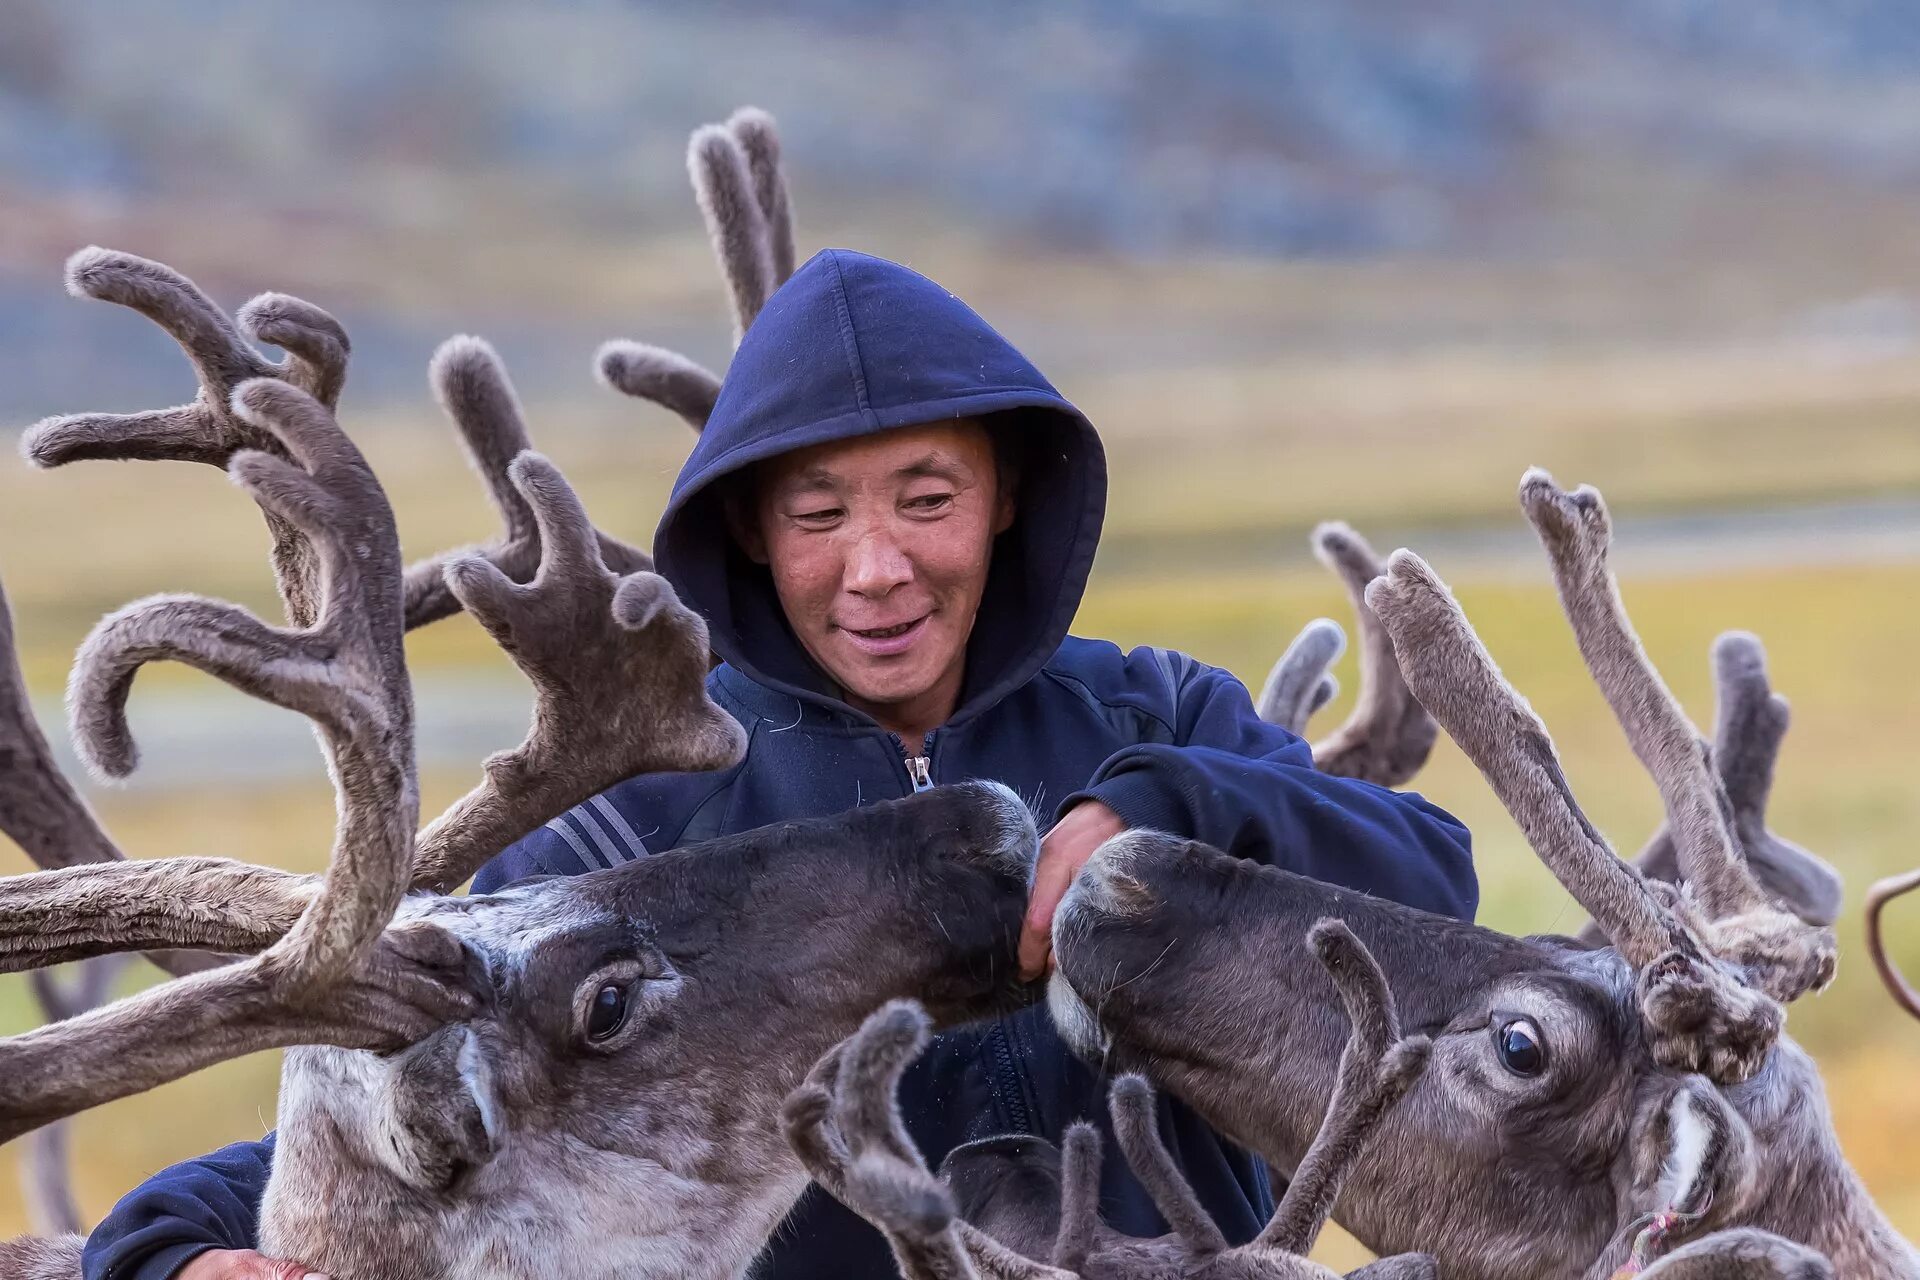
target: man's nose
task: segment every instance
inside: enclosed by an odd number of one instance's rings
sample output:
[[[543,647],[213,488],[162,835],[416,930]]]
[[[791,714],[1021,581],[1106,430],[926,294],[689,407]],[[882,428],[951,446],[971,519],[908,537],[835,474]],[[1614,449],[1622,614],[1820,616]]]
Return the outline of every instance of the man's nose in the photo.
[[[893,538],[884,530],[868,530],[859,537],[850,551],[846,569],[845,589],[857,594],[870,597],[880,597],[911,580],[913,573],[911,561]]]

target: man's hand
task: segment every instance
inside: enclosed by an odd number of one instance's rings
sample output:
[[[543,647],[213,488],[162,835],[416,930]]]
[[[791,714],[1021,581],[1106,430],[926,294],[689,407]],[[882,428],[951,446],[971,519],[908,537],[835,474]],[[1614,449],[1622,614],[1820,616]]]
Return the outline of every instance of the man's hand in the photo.
[[[299,1263],[274,1259],[250,1250],[211,1250],[197,1255],[176,1273],[176,1280],[327,1280],[326,1276]]]
[[[1042,841],[1019,949],[1021,977],[1033,981],[1051,968],[1051,927],[1055,912],[1077,873],[1104,841],[1127,830],[1125,824],[1113,810],[1096,800],[1080,801],[1060,819]]]

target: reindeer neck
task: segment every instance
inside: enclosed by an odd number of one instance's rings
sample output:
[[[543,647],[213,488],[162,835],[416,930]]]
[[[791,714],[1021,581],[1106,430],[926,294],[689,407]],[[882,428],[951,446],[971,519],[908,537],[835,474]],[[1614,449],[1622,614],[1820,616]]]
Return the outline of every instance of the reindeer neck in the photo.
[[[1896,1232],[1840,1149],[1819,1071],[1799,1045],[1783,1037],[1760,1076],[1729,1094],[1755,1134],[1756,1183],[1753,1207],[1741,1213],[1737,1224],[1762,1228],[1817,1249],[1832,1261],[1837,1280],[1920,1280],[1920,1253]]]

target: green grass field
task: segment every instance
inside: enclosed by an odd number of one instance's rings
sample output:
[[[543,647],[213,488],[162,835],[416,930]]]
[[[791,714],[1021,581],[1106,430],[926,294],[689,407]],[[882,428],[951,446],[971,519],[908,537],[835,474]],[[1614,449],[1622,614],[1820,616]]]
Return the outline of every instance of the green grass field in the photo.
[[[1508,403],[1483,387],[1466,400],[1507,406],[1445,449],[1423,449],[1424,429],[1386,427],[1352,436],[1276,426],[1272,439],[1224,428],[1197,447],[1154,434],[1150,402],[1115,427],[1114,551],[1098,571],[1078,626],[1083,633],[1181,648],[1257,683],[1294,630],[1317,615],[1347,618],[1336,584],[1312,567],[1203,569],[1185,572],[1129,554],[1170,529],[1229,550],[1248,531],[1289,537],[1328,515],[1389,527],[1490,518],[1520,522],[1509,495],[1525,463],[1552,464],[1563,479],[1602,482],[1623,512],[1805,494],[1911,492],[1920,484],[1919,386],[1906,370],[1833,405],[1801,394],[1806,419],[1742,410],[1735,392],[1709,413],[1692,397],[1605,429],[1590,422],[1600,391],[1537,434],[1515,425],[1549,393],[1536,388]],[[1879,987],[1861,947],[1857,903],[1870,880],[1920,863],[1920,686],[1908,666],[1920,635],[1920,563],[1630,578],[1625,595],[1649,649],[1698,723],[1712,723],[1707,646],[1723,628],[1750,628],[1767,640],[1775,683],[1795,704],[1772,810],[1775,828],[1831,859],[1849,881],[1840,978],[1830,991],[1793,1009],[1790,1027],[1822,1063],[1845,1149],[1898,1226],[1920,1237],[1920,1096],[1910,1086],[1920,1059],[1920,1026],[1903,1019]],[[36,690],[57,690],[74,645],[100,612],[146,591],[192,587],[265,604],[269,598],[257,518],[215,471],[174,466],[89,467],[44,477],[0,462],[0,572],[13,596],[26,665]],[[1437,557],[1500,663],[1553,729],[1582,802],[1625,853],[1657,824],[1658,802],[1584,673],[1541,568],[1531,579],[1458,577]],[[271,1127],[276,1060],[263,1054],[94,1111],[76,1122],[77,1179],[87,1212],[96,1215],[147,1172]],[[106,794],[98,802],[107,823],[134,856],[218,852],[300,869],[319,865],[331,825],[330,799],[317,772],[310,784]],[[1467,820],[1476,834],[1485,923],[1517,932],[1571,929],[1581,919],[1463,759],[1444,741],[1417,787]],[[613,532],[640,538],[686,442],[666,429],[638,434],[579,433],[546,439]],[[408,544],[418,550],[480,535],[487,524],[472,486],[440,435],[374,432],[363,435],[395,494]],[[415,637],[416,666],[506,667],[464,619]],[[34,1022],[22,979],[0,977],[0,1032]],[[26,1227],[10,1168],[0,1167],[0,1237]],[[1893,922],[1906,964],[1920,970],[1920,901]],[[466,787],[469,777],[428,778],[428,812]],[[1344,713],[1356,678],[1351,655],[1340,672],[1346,695],[1315,724],[1324,729]],[[26,869],[19,852],[2,846],[0,873]],[[1714,461],[1733,456],[1735,478],[1724,491]],[[1234,400],[1250,431],[1259,397]],[[1411,391],[1384,388],[1387,403],[1416,403]],[[1125,398],[1117,385],[1094,391],[1117,407]],[[1351,1245],[1331,1242],[1325,1256],[1347,1260]]]

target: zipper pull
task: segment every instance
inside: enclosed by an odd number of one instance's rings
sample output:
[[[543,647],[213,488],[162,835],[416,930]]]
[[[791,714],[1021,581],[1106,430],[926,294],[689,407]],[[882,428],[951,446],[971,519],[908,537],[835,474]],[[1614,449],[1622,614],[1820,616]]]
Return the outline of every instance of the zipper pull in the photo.
[[[904,760],[916,793],[928,790],[933,786],[930,774],[930,756],[908,756]]]

